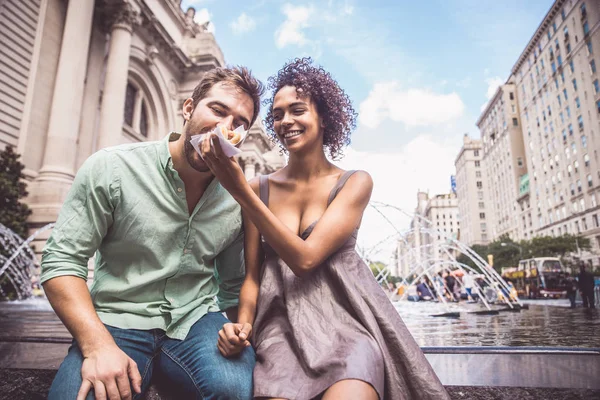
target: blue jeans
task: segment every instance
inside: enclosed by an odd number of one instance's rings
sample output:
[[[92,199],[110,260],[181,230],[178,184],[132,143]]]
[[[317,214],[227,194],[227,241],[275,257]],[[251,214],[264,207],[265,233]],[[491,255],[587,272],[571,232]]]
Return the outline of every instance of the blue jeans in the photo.
[[[184,340],[171,339],[166,336],[164,331],[159,329],[147,330],[121,329],[105,325],[119,347],[136,362],[142,379],[142,393],[146,392],[154,375],[162,381],[166,381],[168,390],[177,390],[177,398],[194,399],[252,399],[252,375],[255,362],[255,354],[251,347],[246,348],[238,357],[229,359],[222,356],[217,347],[218,332],[228,320],[220,313],[208,313],[195,323]],[[52,400],[75,400],[82,382],[81,371],[83,356],[76,342],[74,341],[52,384],[48,398]],[[92,388],[86,399],[95,399]],[[135,395],[133,399],[140,399],[142,395]]]

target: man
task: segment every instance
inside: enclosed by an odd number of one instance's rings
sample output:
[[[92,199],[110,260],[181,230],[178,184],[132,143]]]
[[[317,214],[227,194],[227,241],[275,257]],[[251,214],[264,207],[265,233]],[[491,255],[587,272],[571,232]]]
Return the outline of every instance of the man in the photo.
[[[469,301],[473,301],[473,288],[475,284],[475,280],[474,279],[473,274],[470,270],[468,273],[463,276],[463,285],[467,294],[467,298]]]
[[[424,301],[428,301],[433,299],[433,296],[425,280],[422,280],[417,286],[417,292],[420,300]]]
[[[578,276],[578,284],[581,294],[584,308],[595,308],[594,287],[595,286],[594,277],[590,272],[586,271],[585,263],[582,260],[579,265],[580,265],[580,273]]]
[[[565,273],[565,282],[567,298],[569,299],[570,303],[570,308],[575,308],[576,306],[577,283],[577,282],[569,273]]]
[[[184,131],[181,135],[172,133],[162,141],[131,144],[101,150],[90,157],[80,168],[43,253],[41,283],[53,308],[74,337],[74,341],[51,387],[49,399],[76,399],[93,398],[128,399],[139,397],[148,387],[153,374],[158,374],[181,392],[180,398],[250,399],[252,392],[252,372],[255,360],[252,348],[246,348],[238,358],[228,360],[220,355],[217,348],[218,332],[228,320],[219,311],[226,310],[229,318],[235,322],[239,290],[244,276],[242,219],[239,205],[220,185],[190,143],[191,135],[212,131],[217,125],[232,129],[242,125],[247,130],[258,116],[263,86],[244,68],[209,70],[183,105]],[[96,252],[95,279],[89,292],[86,284],[88,259]],[[236,332],[226,332],[234,342],[244,327],[236,326]]]

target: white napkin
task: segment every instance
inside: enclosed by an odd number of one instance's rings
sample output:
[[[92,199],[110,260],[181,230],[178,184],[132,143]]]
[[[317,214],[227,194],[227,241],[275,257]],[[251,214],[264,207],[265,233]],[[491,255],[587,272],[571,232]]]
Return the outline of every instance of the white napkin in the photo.
[[[217,126],[213,132],[218,136],[222,150],[227,157],[232,157],[242,152],[237,146],[240,146],[246,138],[248,131],[244,130],[243,126],[239,126],[233,131],[241,135],[241,140],[234,146],[225,138],[221,128],[221,126]],[[208,133],[204,134],[192,135],[190,142],[196,151],[201,155],[201,151],[199,145],[200,143]]]

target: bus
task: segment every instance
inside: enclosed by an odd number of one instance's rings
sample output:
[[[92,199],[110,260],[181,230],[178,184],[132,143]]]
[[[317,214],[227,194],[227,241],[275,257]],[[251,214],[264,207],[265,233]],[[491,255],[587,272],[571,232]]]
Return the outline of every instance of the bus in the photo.
[[[541,298],[562,298],[566,297],[566,289],[567,285],[566,276],[566,271],[558,258],[550,257],[540,257],[528,259],[520,260],[517,268],[503,273],[503,278],[512,281],[520,297],[532,299]]]

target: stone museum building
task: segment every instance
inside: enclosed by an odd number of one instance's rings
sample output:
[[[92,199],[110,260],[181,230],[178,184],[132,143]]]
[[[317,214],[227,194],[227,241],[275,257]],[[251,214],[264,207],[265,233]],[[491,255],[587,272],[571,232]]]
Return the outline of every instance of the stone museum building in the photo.
[[[160,140],[172,130],[180,130],[183,125],[181,106],[206,71],[225,64],[225,58],[212,33],[207,31],[207,25],[194,22],[195,8],[182,11],[179,0],[1,0],[0,5],[0,151],[10,144],[22,156],[29,193],[26,202],[33,211],[30,220],[32,231],[55,220],[78,169],[87,157],[102,148],[129,142]],[[243,144],[240,162],[248,178],[271,172],[283,166],[284,160],[267,136],[258,120]],[[39,238],[43,241],[49,236],[47,232]]]

